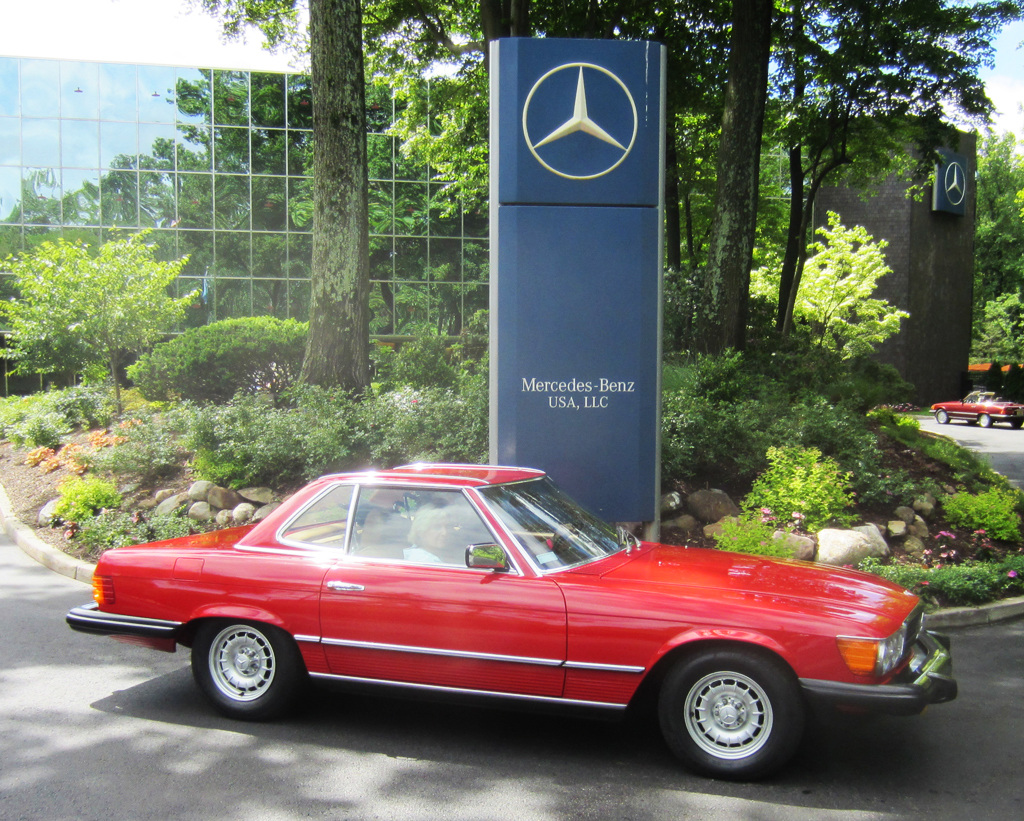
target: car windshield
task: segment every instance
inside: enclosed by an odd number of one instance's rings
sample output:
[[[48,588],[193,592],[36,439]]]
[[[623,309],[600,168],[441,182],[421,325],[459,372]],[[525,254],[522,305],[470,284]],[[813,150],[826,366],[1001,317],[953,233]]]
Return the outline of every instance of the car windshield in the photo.
[[[545,477],[538,480],[481,488],[480,492],[491,504],[492,509],[543,570],[560,569],[599,559],[619,551],[624,545],[615,528],[583,509]]]

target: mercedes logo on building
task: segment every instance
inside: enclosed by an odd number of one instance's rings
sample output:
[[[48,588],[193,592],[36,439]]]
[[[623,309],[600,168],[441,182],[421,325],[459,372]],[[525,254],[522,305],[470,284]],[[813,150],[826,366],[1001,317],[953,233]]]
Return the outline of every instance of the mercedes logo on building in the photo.
[[[958,206],[963,202],[966,195],[966,175],[960,163],[953,161],[946,166],[944,177],[944,189],[946,197],[949,203],[954,206]]]
[[[574,62],[555,67],[539,78],[530,90],[523,107],[522,123],[525,140],[532,155],[545,169],[561,177],[576,180],[594,179],[608,174],[620,165],[632,150],[638,131],[638,117],[635,101],[625,84],[612,72],[598,65],[582,62]],[[591,173],[574,173],[554,167],[552,157],[547,162],[537,150],[578,133],[612,147],[614,152],[604,152],[601,166]],[[590,116],[587,100],[586,76],[588,72],[597,72],[611,79],[624,96],[632,115],[632,122],[628,140],[622,143],[629,124],[620,122],[600,122]],[[530,124],[531,104],[541,104],[550,109],[554,103],[545,97],[543,103],[535,102],[535,96],[539,100],[546,82],[561,72],[577,69],[575,99],[565,99],[564,110],[568,116],[553,130],[544,129],[544,133],[531,133]],[[628,111],[623,103],[622,112]],[[618,139],[611,132],[618,133]]]

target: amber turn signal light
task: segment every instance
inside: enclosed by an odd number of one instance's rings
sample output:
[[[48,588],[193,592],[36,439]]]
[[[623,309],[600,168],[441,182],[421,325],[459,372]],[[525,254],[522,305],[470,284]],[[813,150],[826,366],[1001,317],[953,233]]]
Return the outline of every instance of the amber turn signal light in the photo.
[[[878,641],[868,639],[837,637],[837,643],[839,651],[848,668],[856,675],[871,675],[875,674],[878,658]]]
[[[113,604],[115,599],[114,592],[113,581],[111,577],[94,575],[92,580],[93,594],[94,599],[101,607],[105,605],[109,606]]]

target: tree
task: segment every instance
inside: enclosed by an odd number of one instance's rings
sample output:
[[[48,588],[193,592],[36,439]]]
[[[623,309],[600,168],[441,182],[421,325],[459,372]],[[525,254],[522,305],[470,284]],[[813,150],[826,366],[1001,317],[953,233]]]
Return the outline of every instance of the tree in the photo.
[[[174,299],[166,292],[187,263],[187,257],[171,262],[158,262],[154,256],[155,246],[146,244],[147,231],[126,238],[109,241],[94,256],[86,244],[62,240],[44,242],[33,252],[6,259],[20,296],[8,302],[0,303],[0,312],[9,322],[15,347],[12,356],[21,360],[20,369],[45,374],[85,368],[90,364],[106,363],[114,383],[118,411],[122,410],[118,374],[125,354],[142,351],[180,320],[195,294]]]

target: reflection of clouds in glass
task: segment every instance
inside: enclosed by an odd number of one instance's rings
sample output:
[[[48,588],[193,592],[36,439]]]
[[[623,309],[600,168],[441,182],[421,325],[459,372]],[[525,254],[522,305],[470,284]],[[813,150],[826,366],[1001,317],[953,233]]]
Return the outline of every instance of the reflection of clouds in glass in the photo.
[[[56,119],[32,119],[24,118],[22,122],[22,162],[29,166],[49,166],[60,167],[60,121]]]
[[[61,124],[61,164],[66,167],[95,168],[99,167],[99,135],[98,122],[94,120],[72,120],[62,119]]]
[[[53,61],[33,60],[21,60],[22,106],[22,117],[59,117],[59,64]]]

